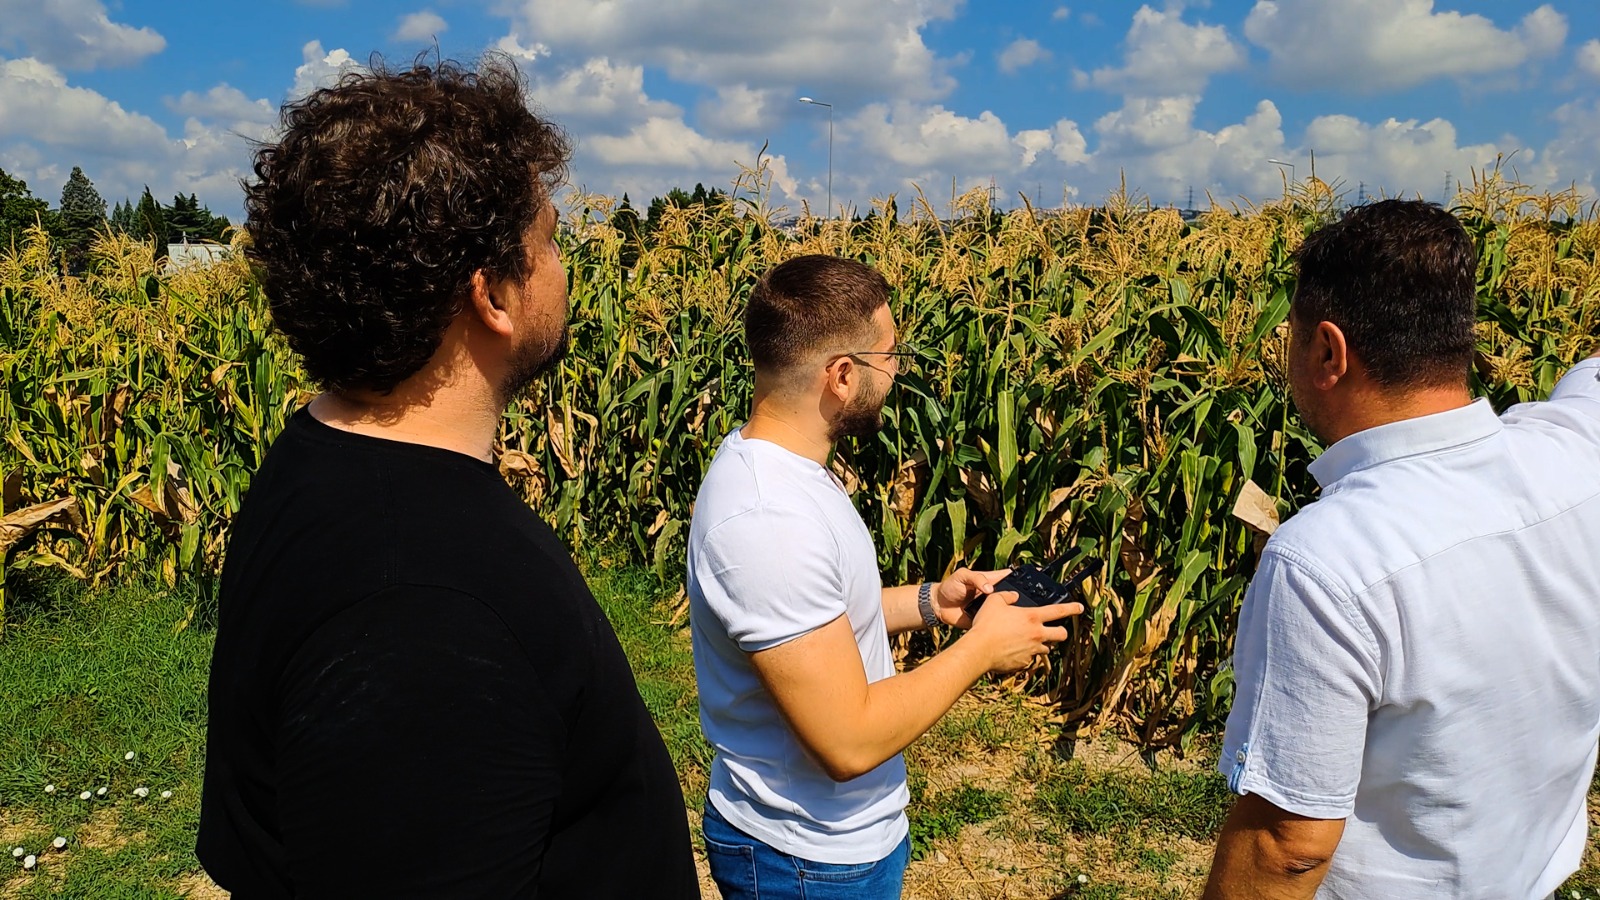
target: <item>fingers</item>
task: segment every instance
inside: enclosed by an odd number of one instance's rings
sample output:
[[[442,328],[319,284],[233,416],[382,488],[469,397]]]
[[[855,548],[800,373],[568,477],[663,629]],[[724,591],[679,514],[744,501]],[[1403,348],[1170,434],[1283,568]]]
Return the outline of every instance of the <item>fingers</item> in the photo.
[[[1066,641],[1068,637],[1068,629],[1064,626],[1058,626],[1056,627],[1047,627],[1042,640],[1048,644],[1054,644]]]
[[[1008,568],[982,574],[981,580],[980,589],[987,593],[993,590],[993,587],[1010,574],[1013,569]]]
[[[993,590],[994,585],[1011,573],[1011,569],[982,572],[961,568],[951,574],[953,579],[977,593],[986,594]]]
[[[1020,596],[1017,592],[1009,591],[1003,592],[993,593],[989,595],[990,600],[997,600],[1008,605],[1014,605],[1019,601]]]
[[[1082,614],[1085,610],[1083,603],[1074,602],[1051,605],[1037,608],[1040,622],[1050,622]]]

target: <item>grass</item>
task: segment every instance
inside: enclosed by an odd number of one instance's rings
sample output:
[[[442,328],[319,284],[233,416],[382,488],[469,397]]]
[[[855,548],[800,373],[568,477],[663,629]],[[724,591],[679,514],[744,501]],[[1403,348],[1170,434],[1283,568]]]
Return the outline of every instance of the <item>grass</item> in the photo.
[[[193,849],[204,760],[205,690],[212,635],[188,624],[194,594],[132,584],[93,595],[62,581],[28,583],[0,651],[0,837],[4,838],[4,856],[0,858],[0,896],[26,898],[64,895],[113,899],[177,897],[176,882],[196,870]],[[18,845],[41,857],[37,875],[8,881],[21,867],[8,851]],[[70,841],[64,852],[44,849],[57,835]],[[150,789],[146,800],[132,796],[138,786]],[[93,794],[89,802],[78,799],[85,790]]]
[[[213,637],[191,591],[143,581],[92,592],[67,581],[33,578],[14,585],[12,621],[0,646],[0,899],[66,896],[135,900],[221,897],[200,874],[193,847],[204,761],[205,685]],[[1205,746],[1188,761],[1162,757],[1155,766],[1116,739],[1083,740],[1069,750],[1053,743],[1041,708],[1012,692],[979,689],[908,751],[914,860],[907,877],[907,898],[1075,898],[1079,900],[1156,900],[1194,896],[1203,882],[1213,836],[1230,802]],[[662,583],[649,573],[596,560],[588,566],[592,586],[630,658],[642,695],[664,736],[681,777],[691,822],[703,798],[710,755],[699,728],[688,631],[670,626]],[[1561,896],[1600,897],[1600,870],[1592,848],[1588,864],[1561,890]],[[39,868],[27,873],[9,852],[15,845],[39,856]],[[82,802],[78,793],[103,787],[107,795]],[[64,852],[48,849],[56,835],[70,841]],[[149,787],[149,798],[134,797],[136,787]]]
[[[1035,796],[1035,807],[1063,830],[1076,834],[1109,834],[1147,828],[1203,841],[1217,833],[1231,801],[1223,778],[1212,771],[1197,773],[1163,769],[1138,778],[1114,771],[1092,771],[1085,763],[1074,760],[1055,767],[1052,776]]]

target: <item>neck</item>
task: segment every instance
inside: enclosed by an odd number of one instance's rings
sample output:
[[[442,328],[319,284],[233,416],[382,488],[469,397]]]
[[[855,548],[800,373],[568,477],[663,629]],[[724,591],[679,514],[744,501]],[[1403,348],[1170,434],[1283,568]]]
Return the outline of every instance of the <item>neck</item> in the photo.
[[[825,466],[834,446],[828,435],[828,425],[814,409],[808,411],[788,398],[758,389],[747,424],[740,431],[745,439],[757,439],[776,444],[792,452]]]
[[[447,449],[486,461],[493,461],[493,447],[504,405],[486,384],[424,370],[385,394],[368,391],[324,392],[311,403],[311,414],[321,422],[335,428],[374,437]]]
[[[1474,401],[1468,388],[1464,385],[1456,387],[1424,388],[1395,395],[1373,388],[1362,401],[1352,406],[1327,441],[1329,445],[1357,433],[1392,423],[1454,410],[1470,405]]]

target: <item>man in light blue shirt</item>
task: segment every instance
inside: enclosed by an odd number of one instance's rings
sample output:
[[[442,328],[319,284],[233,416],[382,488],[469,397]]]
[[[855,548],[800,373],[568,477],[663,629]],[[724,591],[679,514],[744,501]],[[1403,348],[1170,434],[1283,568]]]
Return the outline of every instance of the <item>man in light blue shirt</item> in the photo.
[[[1331,446],[1311,467],[1323,493],[1268,541],[1242,609],[1234,656],[1237,689],[1219,767],[1240,797],[1220,836],[1206,898],[1437,897],[1529,900],[1547,897],[1578,867],[1586,842],[1587,796],[1600,739],[1600,354],[1573,367],[1546,402],[1519,405],[1500,415],[1470,394],[1468,372],[1475,346],[1476,252],[1455,217],[1429,203],[1386,201],[1361,208],[1308,238],[1298,254],[1299,281],[1291,310],[1289,369],[1295,404],[1309,428]]]

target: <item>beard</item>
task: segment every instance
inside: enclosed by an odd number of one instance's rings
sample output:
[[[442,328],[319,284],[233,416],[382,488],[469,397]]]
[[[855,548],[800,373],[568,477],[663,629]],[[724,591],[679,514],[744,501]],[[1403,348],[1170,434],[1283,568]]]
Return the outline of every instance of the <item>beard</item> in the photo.
[[[570,329],[564,322],[558,336],[552,341],[547,337],[534,337],[518,347],[514,355],[507,375],[501,386],[501,392],[507,403],[520,397],[537,379],[546,374],[565,358],[569,349]]]
[[[882,409],[890,391],[886,388],[874,395],[859,394],[839,412],[829,426],[829,442],[836,442],[845,437],[867,437],[877,434],[885,425]]]

